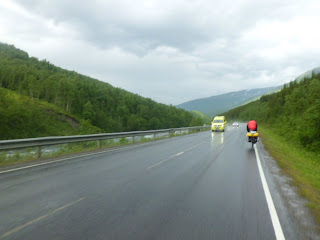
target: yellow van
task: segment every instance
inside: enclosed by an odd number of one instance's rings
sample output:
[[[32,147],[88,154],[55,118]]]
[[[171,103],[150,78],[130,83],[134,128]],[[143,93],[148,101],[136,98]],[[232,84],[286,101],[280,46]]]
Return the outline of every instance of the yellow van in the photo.
[[[225,131],[226,129],[226,120],[225,116],[218,116],[214,117],[214,118],[212,122],[212,125],[211,126],[212,132],[217,131]]]

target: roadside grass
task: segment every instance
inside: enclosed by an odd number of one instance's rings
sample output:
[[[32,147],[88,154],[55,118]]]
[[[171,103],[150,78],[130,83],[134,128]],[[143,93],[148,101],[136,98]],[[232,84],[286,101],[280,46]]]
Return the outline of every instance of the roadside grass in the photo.
[[[300,195],[308,200],[308,206],[313,214],[318,225],[318,229],[320,232],[320,154],[318,153],[307,151],[299,146],[290,143],[286,140],[267,127],[262,126],[259,131],[265,147],[269,152],[272,157],[276,160],[284,173],[292,177],[294,186],[297,186]]]
[[[198,132],[199,131],[190,131],[189,133],[183,132],[181,134],[177,134],[171,133],[166,136],[158,137],[154,138],[148,137],[148,138],[143,136],[133,142],[133,140],[128,138],[111,139],[103,140],[101,142],[101,148],[98,148],[98,141],[93,141],[73,143],[66,144],[60,145],[55,145],[55,148],[59,150],[55,151],[47,151],[44,146],[42,150],[41,158],[37,158],[36,148],[29,148],[21,150],[7,151],[0,151],[0,167],[4,167],[17,164],[21,164],[29,162],[48,159],[57,157],[66,156],[74,154],[100,150],[120,146],[127,145],[135,143],[141,143],[170,138],[190,134]]]

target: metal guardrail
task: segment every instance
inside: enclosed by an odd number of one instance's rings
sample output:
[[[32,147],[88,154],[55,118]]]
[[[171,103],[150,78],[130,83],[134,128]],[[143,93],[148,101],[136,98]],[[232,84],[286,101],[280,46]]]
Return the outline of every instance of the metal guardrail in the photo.
[[[12,150],[24,148],[35,147],[37,148],[37,157],[40,158],[41,156],[41,147],[46,146],[62,144],[79,142],[94,141],[98,141],[98,148],[101,148],[101,140],[113,139],[117,138],[132,137],[132,139],[134,144],[134,137],[137,136],[153,135],[155,139],[156,134],[163,133],[173,133],[180,130],[180,135],[182,131],[198,130],[200,131],[209,127],[205,126],[197,126],[199,127],[194,127],[176,128],[156,130],[144,131],[123,132],[115,133],[94,134],[88,135],[63,136],[42,137],[36,138],[20,139],[8,140],[4,140],[0,141],[0,151],[5,150]]]

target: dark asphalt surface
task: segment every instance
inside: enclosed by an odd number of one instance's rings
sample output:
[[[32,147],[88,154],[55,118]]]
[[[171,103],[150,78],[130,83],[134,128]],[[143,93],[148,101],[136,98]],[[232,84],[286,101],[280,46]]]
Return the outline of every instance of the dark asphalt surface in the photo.
[[[46,240],[71,239],[187,239],[276,239],[261,182],[254,151],[245,140],[245,125],[238,128],[230,128],[224,133],[205,132],[152,142],[129,147],[111,152],[95,154],[65,161],[8,173],[0,174],[0,239]],[[276,188],[271,186],[270,190],[275,202],[284,233],[290,239],[298,239],[297,228],[290,219],[290,214],[281,201]],[[271,179],[271,175],[266,171],[266,177]]]

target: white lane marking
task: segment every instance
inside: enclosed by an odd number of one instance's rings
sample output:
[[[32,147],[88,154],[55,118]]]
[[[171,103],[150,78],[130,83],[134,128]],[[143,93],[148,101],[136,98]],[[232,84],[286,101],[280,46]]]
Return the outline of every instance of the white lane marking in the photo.
[[[33,220],[28,222],[23,225],[17,227],[7,232],[1,236],[0,235],[0,239],[2,239],[9,235],[10,235],[17,232],[26,227],[33,224],[38,222],[48,217],[49,216],[54,214],[75,204],[81,201],[86,198],[82,197],[84,198],[81,198],[68,204],[56,209],[53,211],[45,215],[39,217]]]
[[[145,144],[139,144],[135,146],[132,146],[120,148],[103,151],[95,152],[96,153],[83,154],[76,156],[51,161],[37,164],[30,165],[22,167],[12,169],[1,171],[0,170],[0,174],[17,171],[20,170],[31,168],[44,165],[60,162],[72,159],[77,158],[83,157],[90,156],[103,153],[113,152],[118,150],[119,151],[124,150],[130,148],[134,148],[138,146],[141,146],[149,144],[147,143]]]
[[[181,153],[177,153],[176,156],[182,155],[184,152],[179,152]]]
[[[161,161],[147,168],[148,170],[153,168],[167,161],[168,161],[173,158],[177,156],[175,153],[174,155],[167,159]]]
[[[188,151],[206,142],[207,141],[204,141],[200,143],[191,147],[184,150],[184,152]]]
[[[276,237],[277,240],[283,240],[285,239],[281,226],[275,207],[270,192],[264,173],[262,168],[260,159],[258,151],[256,145],[254,145],[255,152],[258,166],[259,171],[263,187],[267,203],[271,218]]]
[[[173,155],[167,159],[161,161],[147,168],[147,170],[151,169],[159,165],[172,159],[173,158],[181,155],[187,151],[188,151],[206,142],[204,141],[200,143],[191,147],[186,149],[182,152],[177,153]]]

